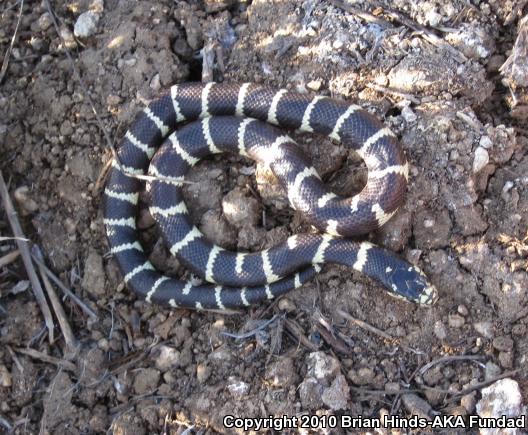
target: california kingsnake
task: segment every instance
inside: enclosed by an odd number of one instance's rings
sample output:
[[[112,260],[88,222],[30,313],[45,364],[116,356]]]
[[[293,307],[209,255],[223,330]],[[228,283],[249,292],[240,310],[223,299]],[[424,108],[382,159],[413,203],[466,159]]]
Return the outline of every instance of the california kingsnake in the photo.
[[[384,224],[395,212],[403,200],[408,174],[408,165],[398,140],[371,115],[357,106],[326,97],[317,97],[251,84],[186,83],[173,86],[170,92],[149,104],[138,116],[121,143],[104,194],[104,221],[111,250],[117,260],[127,286],[148,301],[177,307],[222,309],[245,306],[281,295],[313,277],[320,263],[338,263],[348,265],[379,281],[394,295],[430,306],[437,298],[435,289],[420,270],[387,251],[365,242],[360,243],[338,236],[354,236],[364,234]],[[259,253],[233,253],[209,243],[189,219],[181,191],[181,180],[190,167],[207,155],[225,151],[239,153],[267,163],[286,189],[291,205],[305,215],[307,220],[325,234],[296,234],[282,244]],[[361,193],[351,198],[341,198],[327,190],[309,161],[292,140],[270,124],[299,131],[322,134],[353,148],[364,160],[369,171],[367,183]],[[146,183],[152,201],[150,210],[160,227],[171,252],[195,273],[213,284],[196,285],[165,276],[150,263],[139,241],[136,226],[137,203],[142,182],[129,174],[146,174],[147,169],[154,179]],[[189,123],[171,134],[160,149],[163,141],[181,123]]]

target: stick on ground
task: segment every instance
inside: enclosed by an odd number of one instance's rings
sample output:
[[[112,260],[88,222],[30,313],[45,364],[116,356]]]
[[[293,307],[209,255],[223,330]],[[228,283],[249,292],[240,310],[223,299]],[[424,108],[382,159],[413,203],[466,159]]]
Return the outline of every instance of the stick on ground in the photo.
[[[17,214],[11,201],[1,170],[0,171],[0,195],[11,227],[14,235],[17,239],[16,241],[29,279],[31,283],[34,294],[45,320],[45,323],[49,333],[50,342],[53,343],[54,339],[54,328],[52,315],[33,264],[31,258],[29,243],[20,239],[25,239],[22,229],[17,217]]]

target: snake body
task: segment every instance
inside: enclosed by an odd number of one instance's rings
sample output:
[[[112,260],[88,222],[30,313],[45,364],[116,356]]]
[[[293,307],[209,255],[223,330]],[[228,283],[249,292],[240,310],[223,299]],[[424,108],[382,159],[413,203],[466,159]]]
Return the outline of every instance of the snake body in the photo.
[[[422,271],[391,253],[366,242],[356,242],[344,237],[365,234],[383,225],[396,211],[403,201],[408,175],[408,165],[398,139],[373,116],[359,107],[327,97],[315,97],[253,84],[186,83],[173,86],[169,92],[151,103],[140,113],[120,144],[104,194],[104,221],[111,251],[116,258],[127,286],[148,301],[177,307],[226,309],[248,305],[279,296],[312,278],[322,263],[337,263],[347,265],[381,282],[391,294],[425,305],[431,305],[436,299],[436,290],[428,281]],[[286,242],[258,253],[239,253],[227,251],[209,242],[191,222],[181,192],[181,182],[186,172],[204,156],[222,152],[238,153],[268,164],[287,191],[290,204],[323,234],[301,234],[290,237]],[[343,198],[329,192],[308,159],[293,140],[274,126],[325,135],[354,149],[366,163],[368,171],[367,184],[359,194],[351,198]],[[210,283],[197,285],[165,276],[150,263],[139,241],[136,226],[137,202],[142,183],[130,174],[153,175],[146,184],[151,200],[150,211],[157,222],[170,249],[187,267]],[[187,124],[176,130],[178,124]]]

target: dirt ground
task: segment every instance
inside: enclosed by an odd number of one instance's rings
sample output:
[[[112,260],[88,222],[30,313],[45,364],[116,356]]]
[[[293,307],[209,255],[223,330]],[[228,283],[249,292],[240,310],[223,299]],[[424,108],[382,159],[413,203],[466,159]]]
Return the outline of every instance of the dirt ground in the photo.
[[[4,56],[19,25],[0,92],[0,165],[26,237],[41,248],[47,266],[86,305],[86,309],[56,289],[78,347],[72,351],[57,320],[52,343],[20,257],[0,268],[0,431],[16,433],[234,433],[222,424],[225,414],[242,417],[347,415],[377,418],[388,413],[403,416],[468,415],[480,412],[484,387],[503,377],[514,379],[526,404],[528,393],[528,132],[523,114],[510,112],[512,92],[499,70],[513,48],[525,2],[511,0],[346,2],[315,0],[205,0],[201,1],[51,0],[56,26],[46,1],[25,2],[20,16],[20,0],[0,1],[0,53]],[[255,82],[344,99],[375,113],[400,136],[412,168],[406,203],[392,220],[368,239],[420,265],[440,292],[438,303],[430,310],[390,297],[380,286],[348,268],[328,264],[314,280],[277,301],[229,315],[162,308],[142,302],[123,286],[121,275],[109,253],[102,222],[101,195],[105,167],[111,156],[106,139],[116,144],[141,108],[173,83],[202,80],[202,74],[218,81]],[[194,220],[209,237],[228,249],[259,251],[310,227],[288,206],[286,196],[267,170],[239,156],[219,156],[203,161],[190,173],[186,196]],[[335,193],[355,194],[366,181],[366,169],[353,153],[327,139],[295,135]],[[189,277],[176,260],[170,259],[145,207],[138,216],[142,237],[155,266],[177,276]],[[13,236],[4,210],[0,213],[0,237]],[[0,258],[17,248],[13,240],[1,240]],[[234,217],[222,213],[227,204],[245,204]],[[313,432],[352,433],[348,429],[318,429]]]

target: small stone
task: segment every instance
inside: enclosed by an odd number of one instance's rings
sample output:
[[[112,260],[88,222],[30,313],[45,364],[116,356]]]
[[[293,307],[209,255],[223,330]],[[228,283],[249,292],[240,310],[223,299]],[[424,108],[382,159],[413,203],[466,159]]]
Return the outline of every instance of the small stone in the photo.
[[[91,248],[85,262],[83,279],[82,283],[82,287],[87,291],[93,295],[99,297],[105,295],[105,275],[103,265],[103,260],[100,254]]]
[[[450,327],[456,328],[460,328],[461,327],[465,324],[465,320],[464,317],[463,317],[458,314],[450,314],[448,317],[448,322]]]
[[[155,360],[155,364],[156,368],[162,371],[166,371],[178,366],[180,358],[180,352],[176,349],[172,347],[164,345],[159,346],[159,353]]]
[[[229,8],[236,4],[238,0],[204,0],[205,10],[209,14],[218,12]]]
[[[509,369],[513,367],[513,352],[509,352],[501,351],[498,357],[500,365],[504,368]]]
[[[332,383],[330,387],[324,389],[322,396],[322,400],[325,405],[331,409],[334,410],[346,409],[348,401],[350,397],[350,389],[346,381],[345,377],[341,374],[339,374]]]
[[[435,322],[434,327],[434,333],[438,339],[443,340],[447,337],[447,331],[445,326],[443,322],[439,320]]]
[[[222,215],[221,213],[215,210],[210,210],[203,214],[200,228],[208,240],[209,240],[227,249],[236,249],[236,232],[233,228]]]
[[[147,394],[152,393],[157,389],[160,378],[160,371],[152,368],[146,368],[137,371],[135,375],[133,386],[135,393],[139,395]]]
[[[463,406],[466,410],[468,414],[472,414],[474,412],[476,403],[476,392],[473,392],[463,396],[461,399],[461,406]]]
[[[498,366],[494,363],[490,361],[486,363],[485,368],[485,380],[489,380],[494,378],[500,374],[501,370],[499,366]]]
[[[490,137],[486,135],[484,135],[480,138],[479,142],[479,146],[484,148],[487,149],[491,148],[493,145],[493,143]]]
[[[295,311],[296,307],[294,303],[288,298],[283,298],[278,302],[278,306],[279,310],[287,312],[291,312]]]
[[[11,374],[5,365],[1,364],[3,365],[0,365],[0,386],[6,388],[8,388],[12,386],[12,378]]]
[[[316,92],[320,90],[322,85],[322,84],[321,80],[312,80],[306,84],[306,87],[311,90]]]
[[[324,386],[319,383],[316,379],[311,377],[308,377],[303,380],[303,382],[299,385],[298,392],[303,408],[310,410],[318,409],[323,406],[322,395],[324,390]]]
[[[374,370],[368,367],[363,367],[357,370],[351,369],[347,374],[348,378],[356,385],[368,385],[373,383],[375,376]]]
[[[500,336],[493,339],[492,344],[495,349],[501,351],[511,351],[513,348],[514,343],[511,337],[507,336]]]
[[[432,409],[430,405],[425,400],[414,394],[404,394],[402,397],[402,401],[404,405],[408,412],[412,415],[417,415],[430,421],[430,413]]]
[[[23,215],[27,215],[36,212],[39,208],[39,207],[36,201],[30,197],[30,192],[28,186],[19,186],[14,192],[14,197],[16,201],[22,209]]]
[[[199,383],[201,384],[205,383],[210,376],[211,372],[211,369],[206,365],[201,363],[197,365],[196,370],[196,376]]]
[[[483,147],[479,146],[475,151],[474,159],[473,163],[473,167],[472,169],[475,174],[482,170],[489,162],[489,155],[487,150]]]
[[[60,30],[60,34],[66,48],[71,49],[75,48],[77,46],[77,42],[75,39],[73,32],[67,27],[61,27]]]
[[[51,27],[53,23],[52,19],[49,13],[45,11],[45,13],[41,15],[38,19],[38,26],[40,30],[44,31]]]
[[[458,313],[463,316],[465,317],[468,316],[469,312],[467,307],[466,306],[461,304],[457,308]]]
[[[479,416],[487,418],[496,419],[503,417],[503,416],[512,418],[520,416],[523,411],[521,391],[517,382],[509,378],[497,381],[488,387],[481,390],[482,397],[476,405],[476,410]],[[501,433],[512,435],[521,434],[522,430],[512,429],[490,429],[480,428],[480,434],[485,435],[495,435]]]
[[[310,353],[307,358],[307,376],[312,377],[324,384],[329,385],[336,375],[340,373],[340,364],[337,359],[320,351]]]
[[[92,11],[88,11],[81,14],[77,19],[74,26],[74,33],[76,37],[82,38],[86,38],[92,36],[96,31],[98,22],[100,18],[100,15]]]
[[[245,194],[243,190],[239,188],[235,188],[225,195],[222,201],[222,207],[224,215],[228,221],[230,223],[237,228],[249,225],[250,226],[256,226],[260,220],[261,214],[260,204],[256,199]]]
[[[284,388],[294,384],[297,379],[297,374],[294,365],[293,359],[288,357],[284,357],[279,359],[272,363],[268,366],[265,374],[265,378],[269,383],[275,387],[279,387]]]
[[[160,81],[160,77],[159,73],[157,74],[155,74],[151,81],[149,85],[152,90],[158,91],[161,87]]]
[[[248,393],[250,388],[249,384],[236,378],[232,376],[228,379],[227,389],[230,393],[234,397],[239,399],[245,397]]]
[[[493,325],[491,322],[485,321],[481,321],[483,322],[477,322],[473,323],[473,328],[474,326],[475,331],[485,338],[491,339],[494,335],[493,330]]]

